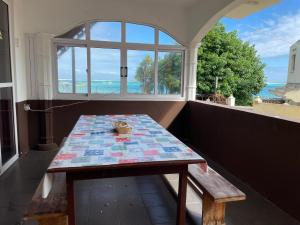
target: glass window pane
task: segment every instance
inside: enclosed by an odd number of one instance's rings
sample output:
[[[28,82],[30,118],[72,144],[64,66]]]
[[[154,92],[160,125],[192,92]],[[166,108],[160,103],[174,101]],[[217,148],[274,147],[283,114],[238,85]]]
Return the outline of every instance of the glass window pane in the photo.
[[[181,92],[181,86],[182,66],[182,59],[183,61],[182,53],[178,52],[159,52],[158,55],[158,94],[175,94],[179,95]]]
[[[75,65],[74,64],[75,82],[75,92],[78,93],[88,93],[87,73],[87,49],[84,47],[74,47],[75,61],[74,59]]]
[[[73,93],[73,89],[72,80],[73,82],[72,73],[72,47],[60,46],[58,46],[57,51],[57,55],[58,83],[58,92],[61,93]]]
[[[86,33],[85,24],[81,25],[77,27],[76,27],[69,31],[61,35],[57,36],[57,38],[65,38],[70,39],[85,40],[86,38]]]
[[[9,88],[0,88],[0,129],[1,151],[0,153],[2,157],[2,164],[4,164],[16,154],[15,138],[14,131],[14,119],[13,114],[14,116],[13,107],[14,107],[13,98],[12,87],[7,87]],[[1,166],[1,161],[0,164]]]
[[[164,32],[160,31],[159,32],[159,44],[162,45],[180,45],[176,40]]]
[[[0,1],[0,83],[8,82],[12,82],[11,69],[10,48],[9,24],[8,6],[2,1]]]
[[[91,93],[109,93],[120,94],[120,50],[118,49],[91,48]]]
[[[91,40],[104,41],[117,42],[121,42],[121,22],[92,22],[94,23],[90,23],[90,32]]]
[[[155,30],[153,27],[144,25],[134,24],[130,23],[126,23],[126,42],[131,43],[137,43],[150,44],[154,44],[155,42]]]
[[[154,58],[155,56],[154,51],[146,51],[132,50],[128,50],[127,55],[128,74],[127,83],[127,92],[129,93],[142,94],[153,94],[154,92]]]

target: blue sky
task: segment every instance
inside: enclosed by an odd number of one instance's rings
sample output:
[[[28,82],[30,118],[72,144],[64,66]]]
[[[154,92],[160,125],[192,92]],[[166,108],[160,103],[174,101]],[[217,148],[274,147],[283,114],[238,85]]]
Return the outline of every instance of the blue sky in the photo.
[[[255,45],[256,48],[263,61],[266,65],[265,72],[267,78],[267,82],[272,83],[285,83],[287,78],[289,50],[290,46],[300,39],[300,0],[283,0],[279,3],[268,8],[256,13],[242,19],[234,19],[224,18],[220,21],[226,26],[227,31],[237,31],[240,38]]]

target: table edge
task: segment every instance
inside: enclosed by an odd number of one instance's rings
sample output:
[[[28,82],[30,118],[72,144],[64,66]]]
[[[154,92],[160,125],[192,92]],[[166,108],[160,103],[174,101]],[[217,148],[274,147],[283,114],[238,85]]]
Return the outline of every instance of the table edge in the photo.
[[[47,173],[70,172],[77,172],[84,171],[82,172],[93,171],[109,170],[118,169],[139,168],[152,167],[158,167],[175,166],[179,166],[193,164],[203,163],[207,163],[205,159],[193,159],[191,160],[183,160],[163,161],[147,162],[131,163],[119,164],[105,165],[93,166],[73,167],[57,168],[53,168],[47,169]]]

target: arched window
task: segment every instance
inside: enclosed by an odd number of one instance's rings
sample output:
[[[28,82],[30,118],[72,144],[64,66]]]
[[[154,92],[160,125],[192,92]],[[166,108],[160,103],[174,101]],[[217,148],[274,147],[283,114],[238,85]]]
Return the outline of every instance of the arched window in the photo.
[[[183,73],[185,48],[181,45],[171,36],[155,27],[141,24],[113,21],[94,21],[78,26],[63,34],[55,37],[54,42],[56,54],[55,59],[56,78],[55,92],[57,97],[76,96],[103,96],[105,95],[119,97],[153,97],[164,96],[183,97]]]

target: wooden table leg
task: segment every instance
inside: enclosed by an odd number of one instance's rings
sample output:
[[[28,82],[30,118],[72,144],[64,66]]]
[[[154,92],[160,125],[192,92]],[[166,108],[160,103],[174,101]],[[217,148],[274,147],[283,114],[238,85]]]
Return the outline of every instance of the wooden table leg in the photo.
[[[186,202],[187,184],[188,166],[183,166],[179,174],[178,196],[177,207],[177,225],[185,225],[186,217]]]
[[[67,197],[67,207],[68,221],[68,225],[75,225],[75,212],[74,195],[74,181],[71,175],[67,173],[66,175]]]

